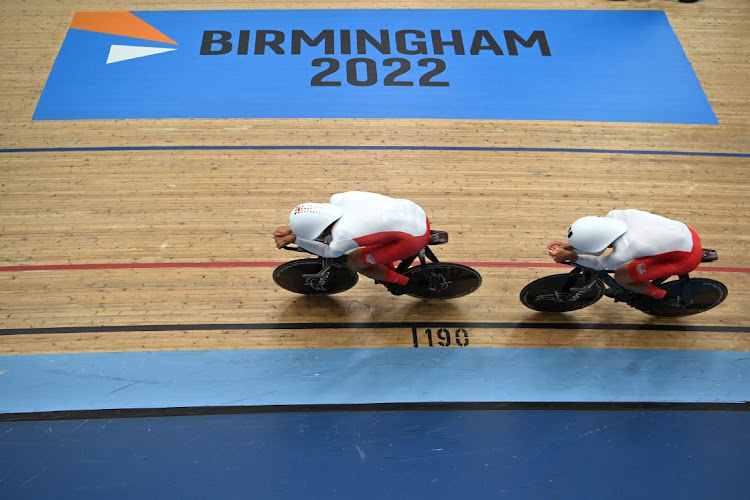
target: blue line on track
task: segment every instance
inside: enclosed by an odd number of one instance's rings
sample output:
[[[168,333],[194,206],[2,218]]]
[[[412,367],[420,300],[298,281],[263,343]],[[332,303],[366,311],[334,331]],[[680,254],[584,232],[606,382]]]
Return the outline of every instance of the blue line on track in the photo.
[[[464,151],[487,152],[549,152],[595,154],[669,155],[674,156],[735,157],[740,158],[750,158],[750,153],[735,153],[684,151],[641,150],[595,149],[579,148],[555,148],[491,147],[449,146],[349,146],[313,145],[309,146],[297,145],[250,145],[232,146],[212,145],[204,146],[129,146],[84,147],[34,148],[12,148],[0,149],[0,153],[78,152],[173,151],[204,151],[224,150],[228,151],[259,150],[336,150],[395,151]]]

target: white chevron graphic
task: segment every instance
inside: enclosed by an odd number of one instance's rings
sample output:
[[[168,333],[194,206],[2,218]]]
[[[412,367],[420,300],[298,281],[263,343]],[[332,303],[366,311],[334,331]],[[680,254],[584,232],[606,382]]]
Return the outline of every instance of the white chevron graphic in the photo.
[[[143,46],[111,45],[106,64],[114,63],[137,58],[144,57],[157,54],[175,50],[174,48],[162,48]]]

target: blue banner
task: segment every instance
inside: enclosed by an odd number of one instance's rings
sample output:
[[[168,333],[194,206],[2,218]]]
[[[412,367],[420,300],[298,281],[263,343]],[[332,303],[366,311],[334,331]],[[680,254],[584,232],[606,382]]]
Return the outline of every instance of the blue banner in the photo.
[[[716,117],[687,58],[663,11],[413,10],[276,10],[250,11],[89,12],[76,13],[33,116],[35,120],[174,118],[379,118],[549,120],[718,124]]]

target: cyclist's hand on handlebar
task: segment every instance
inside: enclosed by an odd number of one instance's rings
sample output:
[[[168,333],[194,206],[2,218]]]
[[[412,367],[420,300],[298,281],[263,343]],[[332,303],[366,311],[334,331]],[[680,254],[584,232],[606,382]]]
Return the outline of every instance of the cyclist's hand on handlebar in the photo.
[[[276,244],[277,248],[280,248],[292,243],[296,242],[296,235],[292,234],[288,235],[279,237],[274,237]]]
[[[555,262],[559,263],[568,262],[575,262],[577,259],[577,255],[574,253],[564,249],[565,248],[551,248],[548,252]]]
[[[274,231],[273,235],[277,248],[280,248],[291,243],[294,243],[296,239],[296,235],[292,233],[290,226],[281,226]]]
[[[572,247],[569,243],[565,242],[557,241],[552,241],[547,244],[547,248],[548,250],[552,250],[558,248],[564,249],[565,250],[572,251]]]

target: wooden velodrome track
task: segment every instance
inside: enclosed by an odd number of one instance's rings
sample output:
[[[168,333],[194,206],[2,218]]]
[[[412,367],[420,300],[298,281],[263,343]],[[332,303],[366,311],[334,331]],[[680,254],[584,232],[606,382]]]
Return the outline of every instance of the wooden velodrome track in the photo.
[[[472,2],[471,8],[524,9],[664,9],[719,119],[720,126],[577,122],[303,119],[267,120],[151,120],[31,121],[31,117],[74,12],[113,9],[107,1],[4,1],[0,9],[3,71],[0,75],[0,267],[0,355],[99,351],[412,346],[419,331],[408,326],[468,325],[472,346],[618,347],[672,349],[750,350],[748,235],[750,231],[748,156],[750,149],[750,62],[748,43],[750,4],[745,0],[706,0],[688,5],[665,0],[612,2],[601,0],[554,1],[530,0]],[[327,200],[331,193],[355,189],[414,199],[426,209],[434,227],[450,232],[452,242],[436,249],[442,260],[470,263],[480,271],[485,282],[476,294],[448,303],[426,303],[407,297],[394,297],[364,279],[352,290],[332,298],[300,298],[276,287],[270,276],[275,264],[295,257],[275,249],[270,233],[298,202]],[[519,304],[518,293],[528,281],[553,272],[543,245],[562,236],[569,223],[582,214],[604,214],[613,208],[640,208],[685,221],[698,231],[706,247],[718,249],[721,259],[693,273],[725,282],[731,293],[723,305],[704,314],[680,319],[656,319],[606,299],[585,310],[563,315],[539,315]],[[130,10],[278,9],[278,2],[162,2],[134,0],[120,7]],[[467,8],[456,1],[369,2],[367,8]],[[288,9],[363,8],[355,2],[291,1],[283,3]],[[179,146],[212,146],[211,150],[179,150]],[[224,149],[220,146],[260,146],[254,150]],[[147,150],[90,150],[115,147]]]

